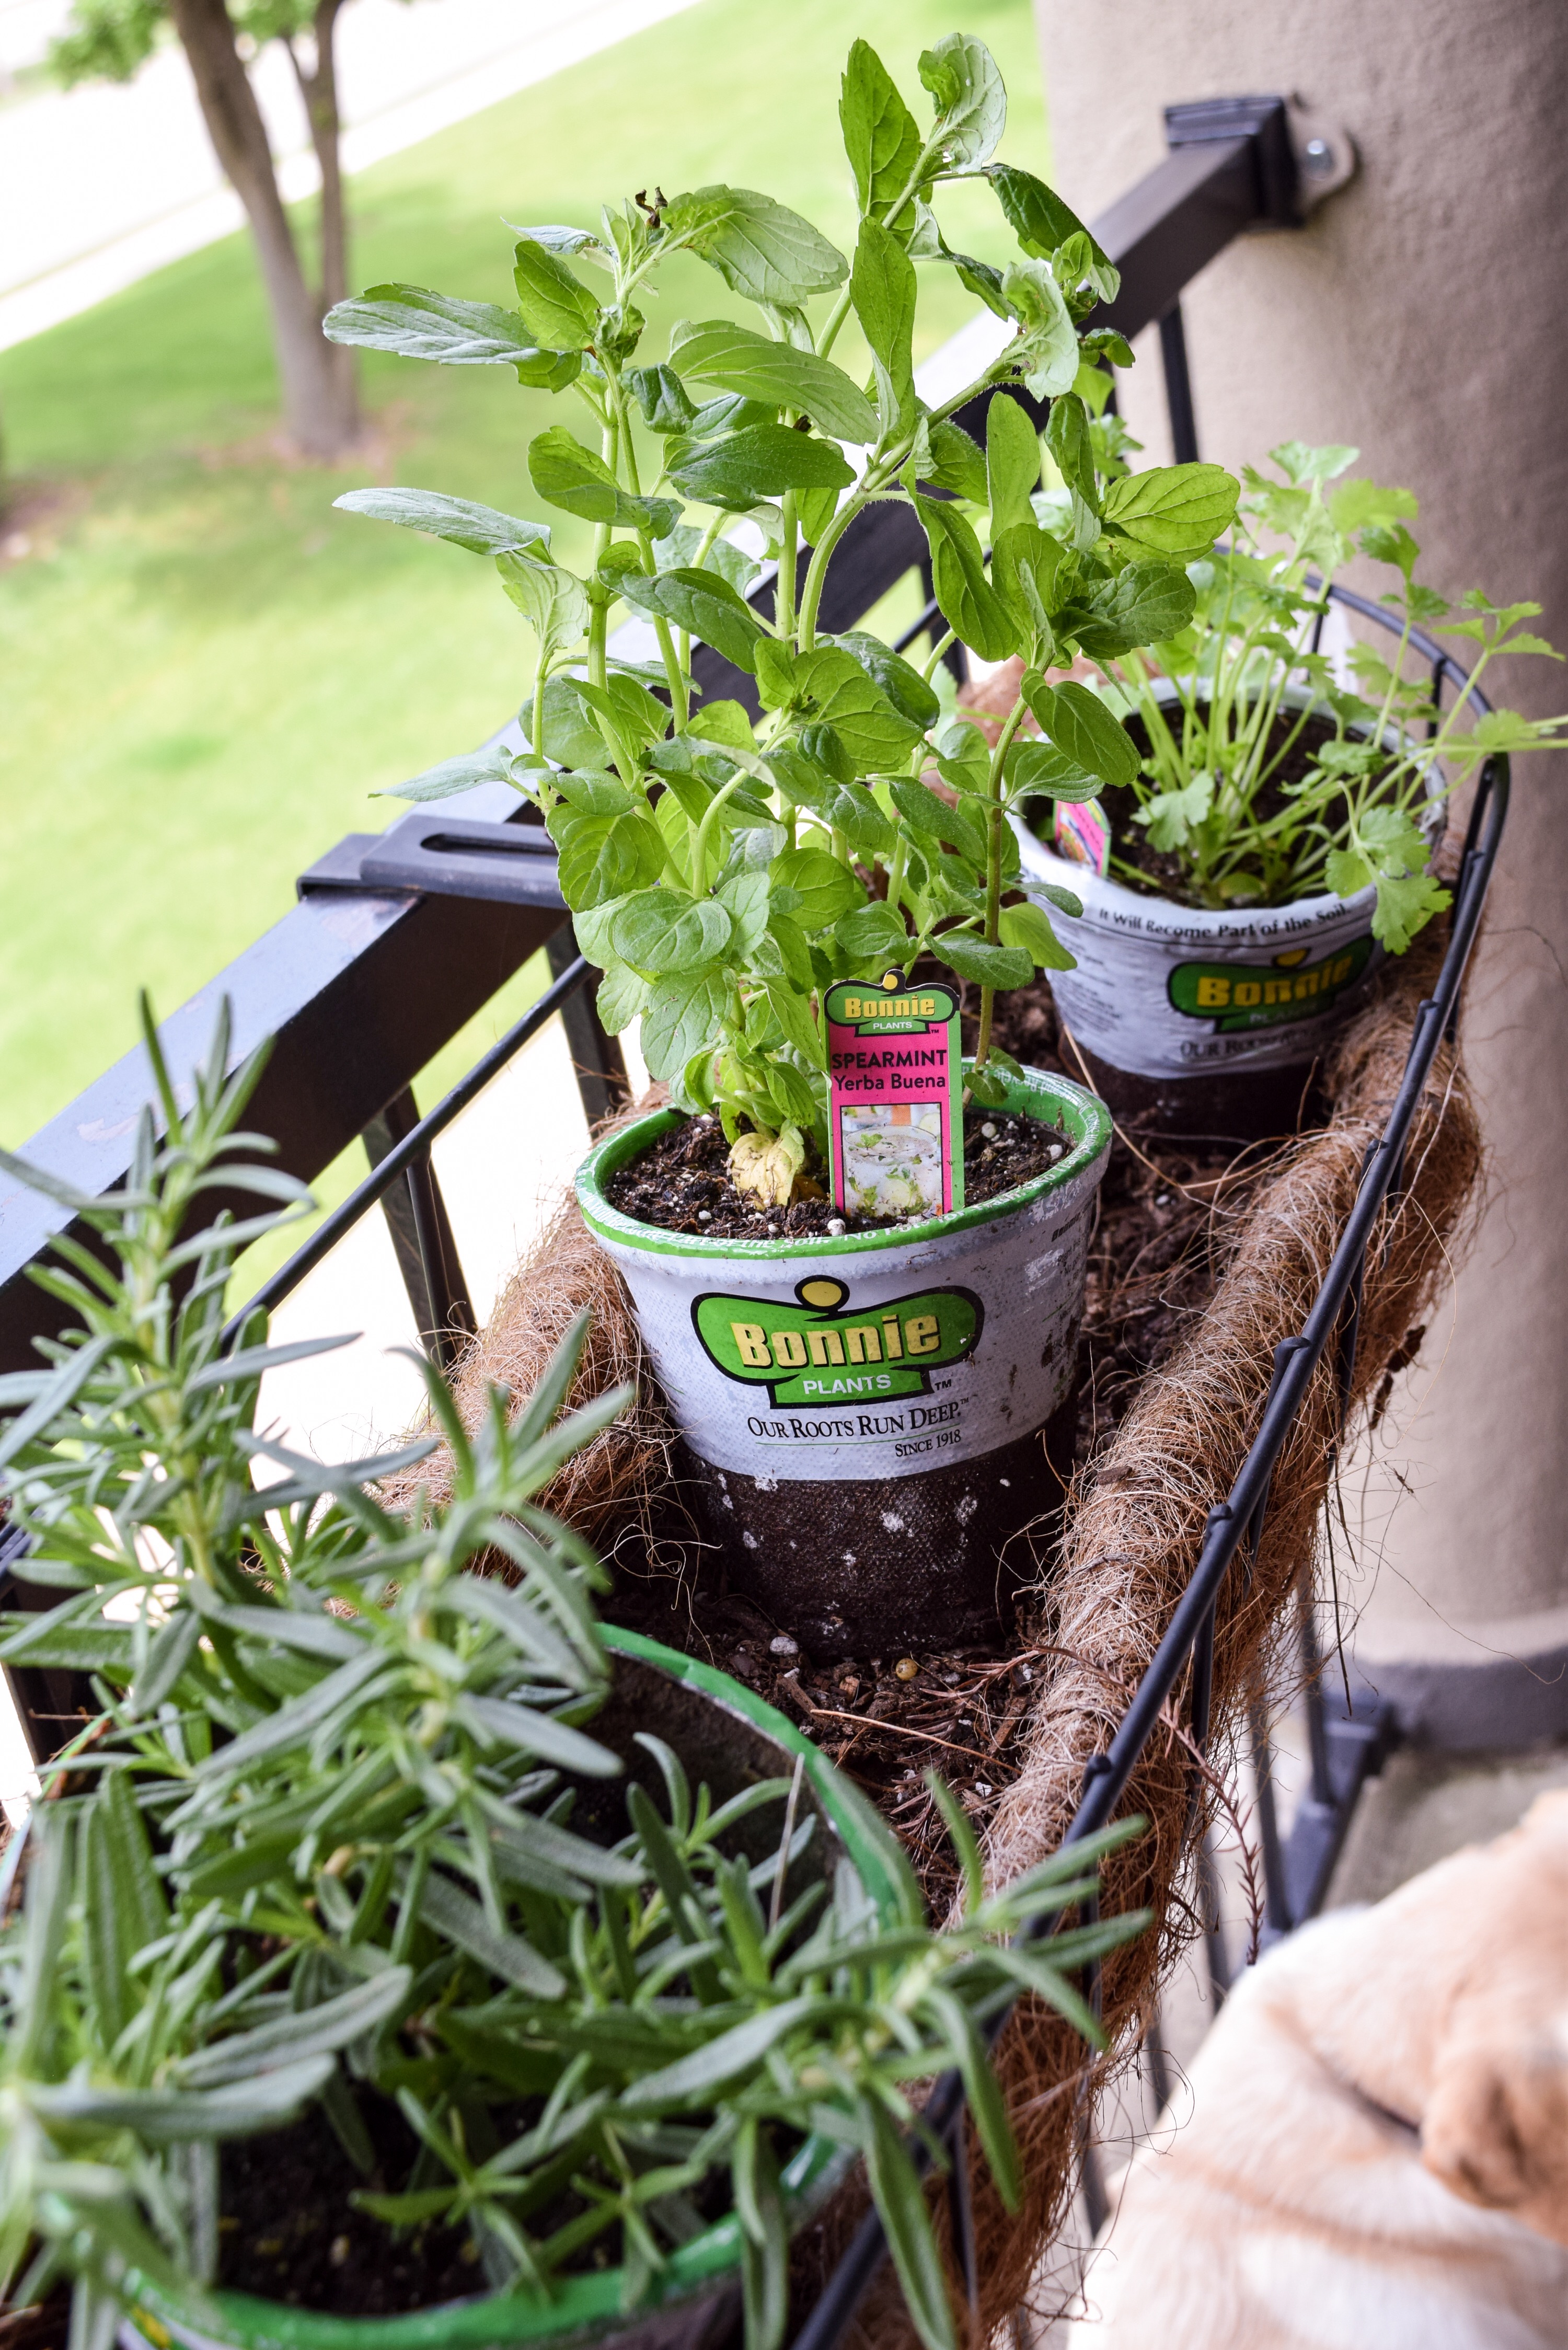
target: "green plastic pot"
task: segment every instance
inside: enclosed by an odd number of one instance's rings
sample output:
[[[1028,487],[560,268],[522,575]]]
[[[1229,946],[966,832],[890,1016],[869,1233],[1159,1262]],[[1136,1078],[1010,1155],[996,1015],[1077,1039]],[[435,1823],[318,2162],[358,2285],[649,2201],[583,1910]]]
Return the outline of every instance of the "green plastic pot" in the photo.
[[[211,2297],[225,2323],[215,2335],[197,2323],[193,2303],[133,2275],[134,2319],[121,2338],[161,2349],[174,2342],[194,2350],[504,2350],[504,2345],[618,2343],[623,2350],[691,2350],[728,2321],[738,2292],[742,2235],[732,2213],[677,2251],[633,2316],[621,2313],[622,2272],[616,2268],[569,2277],[548,2300],[521,2292],[486,2295],[389,2316],[357,2318],[314,2312],[237,2293],[219,2292]],[[884,1846],[888,1834],[864,1797],[786,1718],[732,1677],[630,1630],[605,1626],[605,1646],[632,1665],[642,1686],[632,1706],[634,1727],[692,1731],[682,1747],[693,1782],[712,1776],[690,1752],[692,1743],[739,1755],[738,1783],[788,1773],[802,1757],[805,1794],[826,1821],[855,1866],[884,1924],[901,1918],[897,1879]],[[798,2225],[810,2219],[848,2168],[846,2149],[824,2137],[812,2137],[797,2150],[784,2172]]]

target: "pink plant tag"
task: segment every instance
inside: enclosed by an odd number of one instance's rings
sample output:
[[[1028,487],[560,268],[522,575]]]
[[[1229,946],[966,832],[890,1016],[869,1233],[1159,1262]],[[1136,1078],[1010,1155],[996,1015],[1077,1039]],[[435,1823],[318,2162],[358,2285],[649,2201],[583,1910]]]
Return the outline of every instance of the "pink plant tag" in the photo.
[[[1059,801],[1055,804],[1054,843],[1058,854],[1067,860],[1091,868],[1103,879],[1107,872],[1110,846],[1110,828],[1097,802],[1077,803]]]
[[[961,1091],[962,1076],[958,998],[950,988],[931,982],[912,985],[893,970],[878,983],[842,982],[828,988],[826,998],[830,1087],[830,1157],[834,1203],[846,1215],[907,1216],[947,1213],[963,1205]]]

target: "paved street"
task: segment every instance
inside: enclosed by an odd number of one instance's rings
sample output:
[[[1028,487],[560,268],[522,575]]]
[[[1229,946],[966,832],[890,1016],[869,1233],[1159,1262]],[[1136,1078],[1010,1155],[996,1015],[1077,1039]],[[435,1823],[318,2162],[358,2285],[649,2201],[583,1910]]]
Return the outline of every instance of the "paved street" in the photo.
[[[131,83],[20,92],[0,106],[0,349],[25,340],[171,261],[243,226],[244,214],[213,159],[182,54],[173,43],[159,51]],[[403,149],[690,5],[689,0],[355,0],[340,19],[338,38],[347,169],[352,172]],[[255,77],[287,198],[313,194],[318,176],[291,66],[278,43],[264,50]],[[67,17],[63,0],[0,0],[0,79],[36,60]]]

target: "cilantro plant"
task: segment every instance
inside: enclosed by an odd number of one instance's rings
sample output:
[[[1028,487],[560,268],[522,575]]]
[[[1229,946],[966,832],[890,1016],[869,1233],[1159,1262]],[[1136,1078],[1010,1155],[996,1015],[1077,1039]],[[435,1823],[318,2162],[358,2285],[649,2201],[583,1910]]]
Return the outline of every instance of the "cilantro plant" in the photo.
[[[1102,664],[1111,708],[1137,716],[1150,748],[1128,776],[1147,845],[1178,858],[1180,879],[1171,894],[1201,908],[1276,906],[1327,891],[1346,899],[1375,884],[1374,935],[1397,954],[1450,898],[1430,872],[1423,816],[1490,755],[1549,746],[1562,739],[1568,719],[1531,721],[1506,710],[1479,715],[1462,697],[1436,723],[1429,681],[1405,674],[1413,627],[1474,643],[1473,681],[1501,654],[1561,655],[1521,625],[1541,610],[1533,601],[1500,606],[1474,588],[1455,607],[1414,577],[1419,548],[1408,527],[1419,510],[1413,493],[1345,475],[1358,452],[1289,442],[1271,452],[1273,477],[1249,467],[1233,543],[1187,567],[1197,599],[1189,626],[1165,641]],[[1342,685],[1328,657],[1312,649],[1332,580],[1357,552],[1396,575],[1383,600],[1400,619],[1402,631],[1392,662],[1364,642],[1349,651],[1355,686]],[[1128,481],[1126,451],[1137,446],[1113,416],[1090,427],[1096,475],[1109,493]],[[1332,739],[1309,745],[1307,773],[1295,781],[1282,773],[1315,714],[1332,723]],[[1124,842],[1108,869],[1149,888]],[[1168,699],[1154,690],[1158,676],[1168,680]]]
[[[857,40],[844,74],[839,116],[860,219],[853,257],[769,195],[727,185],[640,196],[588,227],[528,227],[515,244],[514,309],[390,284],[332,310],[330,337],[449,364],[513,366],[522,382],[573,400],[588,440],[557,423],[529,444],[529,474],[542,502],[595,524],[592,569],[579,577],[555,558],[545,525],[412,488],[358,491],[337,503],[486,555],[535,634],[534,691],[521,712],[526,752],[446,762],[400,795],[430,800],[497,775],[536,802],[558,847],[560,880],[584,951],[604,970],[599,1011],[612,1033],[640,1016],[643,1054],[679,1107],[720,1112],[738,1180],[759,1205],[782,1204],[826,1139],[825,989],[930,954],[982,992],[974,1093],[998,1101],[992,995],[1069,962],[1044,908],[1078,902],[1023,878],[1006,813],[1031,794],[1088,797],[1122,775],[1127,739],[1085,687],[1044,677],[1083,650],[1107,659],[1179,632],[1194,608],[1183,562],[1206,551],[1232,515],[1238,485],[1217,466],[1180,466],[1100,486],[1088,456],[1086,390],[1132,356],[1117,335],[1085,323],[1118,275],[1071,210],[1032,173],[994,159],[1006,120],[1006,91],[983,44],[954,33],[919,60],[931,119],[923,130],[872,48]],[[865,629],[826,633],[819,621],[834,553],[868,504],[911,504],[925,533],[946,635],[919,669]],[[918,395],[912,359],[920,268],[950,269],[1011,330],[1000,357],[934,408]],[[1022,657],[1025,687],[993,750],[943,702],[940,655],[956,638],[988,661]],[[950,248],[935,208],[944,184],[978,176],[992,189],[1019,250],[1001,270]],[[701,258],[755,318],[674,319],[650,350],[645,320],[665,264],[685,253]],[[1073,493],[1060,534],[1037,519],[1041,440],[1012,385],[1051,405],[1048,440]],[[755,681],[759,723],[736,701],[704,702],[691,675],[691,646],[700,639]],[[616,607],[647,619],[658,658],[627,662],[608,650]],[[853,318],[870,357],[864,381],[832,356]],[[954,419],[992,392],[983,448]],[[1032,712],[1044,740],[1015,739]]]
[[[39,1284],[75,1317],[39,1369],[0,1385],[3,1500],[31,1539],[27,1577],[62,1594],[52,1611],[6,1619],[4,1659],[91,1672],[103,1710],[65,1757],[0,1870],[0,2282],[11,2307],[74,2280],[73,2345],[109,2350],[123,2310],[160,2287],[216,2335],[223,2145],[317,2114],[368,2178],[375,2108],[396,2105],[418,2149],[407,2176],[355,2198],[387,2230],[465,2229],[476,2284],[546,2302],[575,2271],[616,2262],[630,2316],[717,2200],[740,2219],[748,2350],[774,2350],[784,2327],[794,2151],[815,2132],[864,2157],[916,2324],[930,2350],[954,2350],[951,2314],[925,2199],[906,2144],[923,2080],[959,2065],[1002,2193],[1016,2197],[1019,2158],[988,2060],[983,2024],[1015,1991],[1033,1992],[1097,2038],[1068,1971],[1141,1929],[1132,1915],[1030,1944],[1006,1939],[1094,1895],[1096,1861],[1130,1825],[1072,1849],[989,1897],[968,1819],[936,1783],[970,1889],[962,1924],[933,1934],[902,1851],[867,1806],[862,1825],[895,1891],[892,1917],[874,1908],[848,1864],[796,1872],[817,1823],[788,1777],[754,1785],[716,1809],[670,1747],[644,1734],[666,1801],[628,1786],[623,1833],[585,1834],[572,1818],[576,1789],[614,1781],[624,1765],[591,1731],[611,1673],[593,1607],[599,1564],[535,1498],[564,1458],[625,1405],[625,1389],[561,1419],[583,1332],[578,1326],[514,1420],[501,1392],[472,1442],[434,1371],[430,1393],[456,1464],[452,1503],[394,1517],[375,1498],[376,1480],[426,1448],[337,1467],[296,1457],[254,1426],[262,1374],[341,1339],[268,1348],[259,1315],[225,1354],[222,1297],[238,1250],[301,1201],[237,1127],[260,1057],[228,1079],[226,1014],[183,1111],[146,1021],[162,1118],[145,1112],[126,1190],[94,1201],[5,1156],[5,1170],[62,1199],[99,1236],[101,1255],[64,1239]],[[200,1222],[207,1194],[241,1184],[273,1202],[256,1221]],[[473,1572],[483,1553],[506,1558],[511,1585]]]

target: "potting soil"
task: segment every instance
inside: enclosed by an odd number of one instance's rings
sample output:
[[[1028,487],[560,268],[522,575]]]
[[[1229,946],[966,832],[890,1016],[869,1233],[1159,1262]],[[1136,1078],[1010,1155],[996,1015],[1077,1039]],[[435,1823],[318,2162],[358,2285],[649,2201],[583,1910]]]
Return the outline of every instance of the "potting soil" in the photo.
[[[1158,850],[1149,844],[1147,828],[1135,819],[1139,801],[1131,786],[1106,786],[1096,803],[1112,827],[1112,855],[1133,871],[1119,870],[1115,877],[1133,890],[1164,898],[1176,904],[1199,908],[1204,902],[1189,886],[1184,860],[1177,853]],[[1318,750],[1334,738],[1335,729],[1327,720],[1310,714],[1275,769],[1251,802],[1254,817],[1265,822],[1282,814],[1292,803],[1291,786],[1304,781]],[[1266,759],[1279,755],[1298,723],[1297,713],[1282,712],[1272,724]],[[1136,716],[1127,720],[1127,730],[1143,757],[1148,755],[1149,739],[1142,721]],[[1048,847],[1055,847],[1052,810],[1048,805],[1034,823],[1040,837]],[[1252,902],[1243,898],[1227,902],[1231,911]],[[1179,732],[1180,710],[1174,712],[1173,732]]]
[[[658,1227],[725,1240],[826,1237],[834,1232],[877,1232],[898,1228],[900,1218],[842,1214],[826,1196],[798,1201],[787,1210],[761,1213],[745,1205],[726,1170],[729,1149],[720,1120],[711,1116],[693,1118],[661,1137],[641,1156],[609,1179],[605,1188],[611,1203],[624,1213]],[[1062,1154],[1064,1138],[1058,1130],[1033,1118],[972,1104],[965,1115],[964,1172],[966,1205],[986,1201],[1047,1170]],[[826,1192],[826,1170],[817,1170]]]

